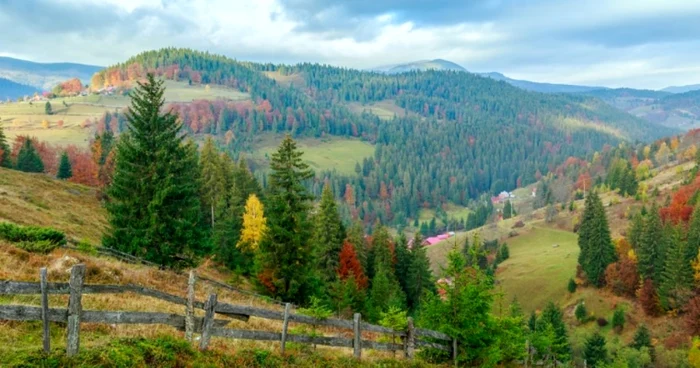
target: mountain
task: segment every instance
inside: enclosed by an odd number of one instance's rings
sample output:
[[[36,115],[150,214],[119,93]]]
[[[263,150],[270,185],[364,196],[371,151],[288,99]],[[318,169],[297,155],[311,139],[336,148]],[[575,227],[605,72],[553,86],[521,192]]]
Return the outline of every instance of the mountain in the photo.
[[[640,90],[625,88],[588,91],[582,94],[598,98],[616,108],[653,123],[673,128],[685,130],[700,127],[700,90],[681,93],[673,93],[666,91]]]
[[[544,83],[512,79],[498,72],[489,72],[487,73],[478,73],[479,75],[500,81],[503,81],[517,87],[530,91],[546,93],[577,93],[600,89],[604,88],[602,87],[583,86],[575,85]]]
[[[700,84],[696,84],[692,85],[678,86],[673,86],[667,87],[661,90],[662,91],[673,93],[683,93],[692,91],[696,90],[700,90]]]
[[[20,84],[4,78],[0,78],[0,101],[9,99],[12,100],[27,95],[32,95],[37,92],[41,92],[39,90],[31,86]]]
[[[410,71],[444,70],[466,72],[467,70],[461,66],[453,62],[442,59],[435,59],[433,60],[423,60],[406,63],[377,67],[370,70],[372,71],[390,74],[402,73]]]
[[[90,79],[94,73],[102,69],[102,67],[97,66],[72,63],[40,63],[17,59],[6,57],[0,57],[0,78],[8,79],[17,83],[28,85],[41,90],[49,90],[60,82],[73,78],[78,78],[85,84],[89,83]]]

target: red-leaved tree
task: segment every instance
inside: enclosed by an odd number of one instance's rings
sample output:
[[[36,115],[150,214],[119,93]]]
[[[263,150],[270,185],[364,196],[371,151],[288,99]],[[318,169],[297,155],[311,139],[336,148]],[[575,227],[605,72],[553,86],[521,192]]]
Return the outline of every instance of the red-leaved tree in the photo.
[[[363,289],[367,287],[368,281],[367,277],[365,276],[361,265],[358,259],[354,247],[347,239],[344,243],[339,256],[338,276],[341,280],[345,280],[353,275],[359,289]]]
[[[660,301],[655,287],[653,283],[650,279],[646,279],[643,284],[642,288],[638,291],[638,298],[641,305],[645,313],[650,316],[658,316],[661,310],[660,307]]]
[[[626,257],[621,257],[619,261],[611,264],[607,268],[605,272],[606,285],[617,295],[632,297],[635,297],[635,291],[639,283],[639,276],[636,263],[632,260],[625,256]]]
[[[685,308],[686,315],[685,318],[686,322],[686,326],[690,335],[695,336],[700,336],[700,296],[696,296],[688,302]]]

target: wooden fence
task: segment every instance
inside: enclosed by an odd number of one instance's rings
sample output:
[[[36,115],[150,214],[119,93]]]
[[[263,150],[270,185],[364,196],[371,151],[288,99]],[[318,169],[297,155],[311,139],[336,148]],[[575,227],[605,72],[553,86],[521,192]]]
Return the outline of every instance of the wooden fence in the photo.
[[[416,349],[429,347],[449,352],[456,358],[457,341],[442,333],[415,327],[410,316],[406,331],[399,331],[363,322],[359,313],[355,314],[353,320],[335,319],[317,319],[304,315],[291,313],[291,304],[286,304],[283,312],[219,302],[216,294],[210,294],[206,302],[196,301],[194,290],[197,277],[194,272],[190,271],[186,298],[135,285],[120,285],[84,284],[85,265],[79,264],[72,268],[69,283],[48,283],[46,268],[40,269],[40,283],[0,280],[0,294],[18,295],[41,294],[41,307],[21,305],[0,305],[0,320],[29,321],[43,321],[43,348],[47,353],[50,349],[49,322],[67,322],[67,335],[66,352],[69,357],[79,352],[81,323],[132,324],[157,324],[168,325],[184,331],[186,339],[192,341],[193,333],[200,333],[199,349],[207,349],[211,336],[238,339],[272,341],[280,341],[280,351],[284,354],[286,342],[303,343],[328,346],[353,348],[354,357],[360,358],[363,349],[403,351],[406,358],[412,359]],[[97,311],[82,310],[82,294],[124,293],[130,292],[185,306],[185,315],[154,312]],[[290,322],[353,330],[353,338],[288,334],[288,327]],[[215,319],[216,314],[247,322],[252,317],[282,321],[281,331],[264,331],[231,329],[225,327],[231,319]],[[378,333],[400,337],[401,344],[361,339],[363,331]],[[70,295],[67,309],[49,308],[48,294]],[[195,309],[204,310],[204,317],[195,317]]]

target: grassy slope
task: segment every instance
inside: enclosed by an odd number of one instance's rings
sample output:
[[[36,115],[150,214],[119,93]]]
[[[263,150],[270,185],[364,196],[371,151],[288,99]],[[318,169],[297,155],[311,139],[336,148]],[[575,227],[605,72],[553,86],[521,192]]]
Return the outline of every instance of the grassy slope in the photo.
[[[297,145],[304,154],[303,158],[315,171],[328,170],[334,169],[340,173],[348,175],[354,175],[355,163],[361,163],[364,158],[373,156],[374,152],[374,147],[370,144],[361,140],[338,138],[335,137],[321,140],[308,138],[297,139]],[[276,151],[283,136],[279,135],[265,134],[259,138],[252,159],[264,163],[268,162],[272,153]]]

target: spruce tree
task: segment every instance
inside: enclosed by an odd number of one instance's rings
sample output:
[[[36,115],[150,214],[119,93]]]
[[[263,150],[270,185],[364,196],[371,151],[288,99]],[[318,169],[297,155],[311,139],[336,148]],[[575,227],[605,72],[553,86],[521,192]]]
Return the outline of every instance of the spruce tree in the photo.
[[[644,218],[641,213],[637,213],[632,217],[632,222],[629,228],[627,238],[629,240],[630,244],[635,251],[637,250],[641,242],[642,235],[644,231]]]
[[[656,282],[660,281],[657,276],[660,270],[657,269],[658,260],[661,256],[660,244],[663,238],[663,230],[658,208],[655,203],[651,209],[644,222],[644,226],[642,234],[639,240],[636,251],[638,259],[638,269],[642,279],[650,279]]]
[[[225,194],[225,182],[222,159],[211,137],[208,137],[205,142],[200,154],[201,182],[201,202],[204,209],[204,218],[208,219],[209,225],[213,229],[216,220],[215,211],[216,207],[222,199]]]
[[[395,248],[395,255],[396,261],[395,270],[395,274],[400,285],[405,294],[410,298],[408,287],[409,280],[408,277],[409,270],[413,261],[413,256],[408,247],[408,243],[405,234],[401,233],[397,241]],[[415,247],[416,241],[422,242],[422,238],[418,232],[413,241],[413,247]],[[410,307],[410,300],[407,300]]]
[[[50,102],[48,100],[45,105],[45,114],[48,115],[52,115],[53,113],[52,106]]]
[[[412,310],[416,310],[419,306],[422,299],[426,292],[431,293],[435,293],[435,285],[430,267],[430,261],[427,255],[426,248],[419,242],[414,241],[411,251],[411,262],[408,270],[407,281],[407,299],[408,307]]]
[[[552,341],[551,352],[561,361],[568,361],[571,356],[571,348],[568,340],[568,336],[565,323],[563,319],[563,313],[561,309],[553,303],[549,302],[543,311],[537,322],[536,327],[538,331],[544,331],[551,327],[554,333],[554,340]]]
[[[607,363],[608,357],[606,346],[606,340],[599,332],[595,332],[593,335],[586,340],[584,351],[584,359],[586,360],[587,366],[594,367],[603,367]]]
[[[17,158],[16,169],[22,171],[27,172],[40,173],[44,171],[44,165],[41,158],[36,150],[32,141],[30,138],[26,138],[22,146],[19,151]]]
[[[342,223],[335,198],[329,184],[325,184],[322,192],[321,199],[317,214],[313,218],[314,227],[311,241],[315,259],[317,263],[317,269],[323,277],[326,282],[330,282],[334,281],[336,277],[340,253],[345,237],[345,229]]]
[[[161,112],[164,104],[164,83],[149,74],[145,83],[139,83],[137,88],[131,92],[131,105],[128,117],[129,130],[122,134],[116,149],[116,164],[113,181],[107,192],[109,199],[106,206],[109,214],[110,230],[104,237],[104,245],[143,257],[150,261],[163,265],[172,264],[178,254],[196,251],[204,236],[199,229],[201,211],[199,199],[197,150],[193,143],[183,143],[182,125],[174,114]]]
[[[697,259],[700,248],[700,203],[698,203],[694,209],[689,227],[687,237],[686,256],[686,260],[689,264],[693,262]]]
[[[581,251],[579,258],[579,263],[582,267],[589,281],[598,287],[604,286],[604,274],[608,265],[616,261],[617,255],[614,246],[612,242],[605,212],[601,200],[596,192],[591,192],[586,200],[586,204],[580,229],[578,241]]]
[[[61,156],[58,170],[57,174],[57,178],[63,180],[68,179],[72,177],[72,170],[70,161],[67,152],[64,151]]]
[[[1,124],[0,126],[0,167],[12,168],[12,163],[10,157],[11,151]]]
[[[296,142],[287,134],[276,152],[274,152],[270,163],[269,186],[266,198],[266,207],[268,211],[268,232],[261,243],[258,272],[269,275],[269,281],[274,287],[274,295],[288,301],[303,303],[311,296],[311,257],[312,251],[309,240],[312,234],[312,227],[308,217],[311,197],[303,183],[315,175],[302,160],[302,152],[298,150]]]
[[[664,267],[659,288],[659,294],[662,306],[667,310],[677,309],[683,306],[692,295],[692,290],[694,279],[692,265],[686,258],[687,254],[686,249],[687,243],[681,239],[680,229],[676,229],[668,242],[669,247],[666,254]]]
[[[354,221],[350,227],[347,232],[347,238],[349,242],[353,245],[358,259],[362,265],[363,271],[368,276],[368,255],[367,246],[366,242],[364,229],[360,221]]]

